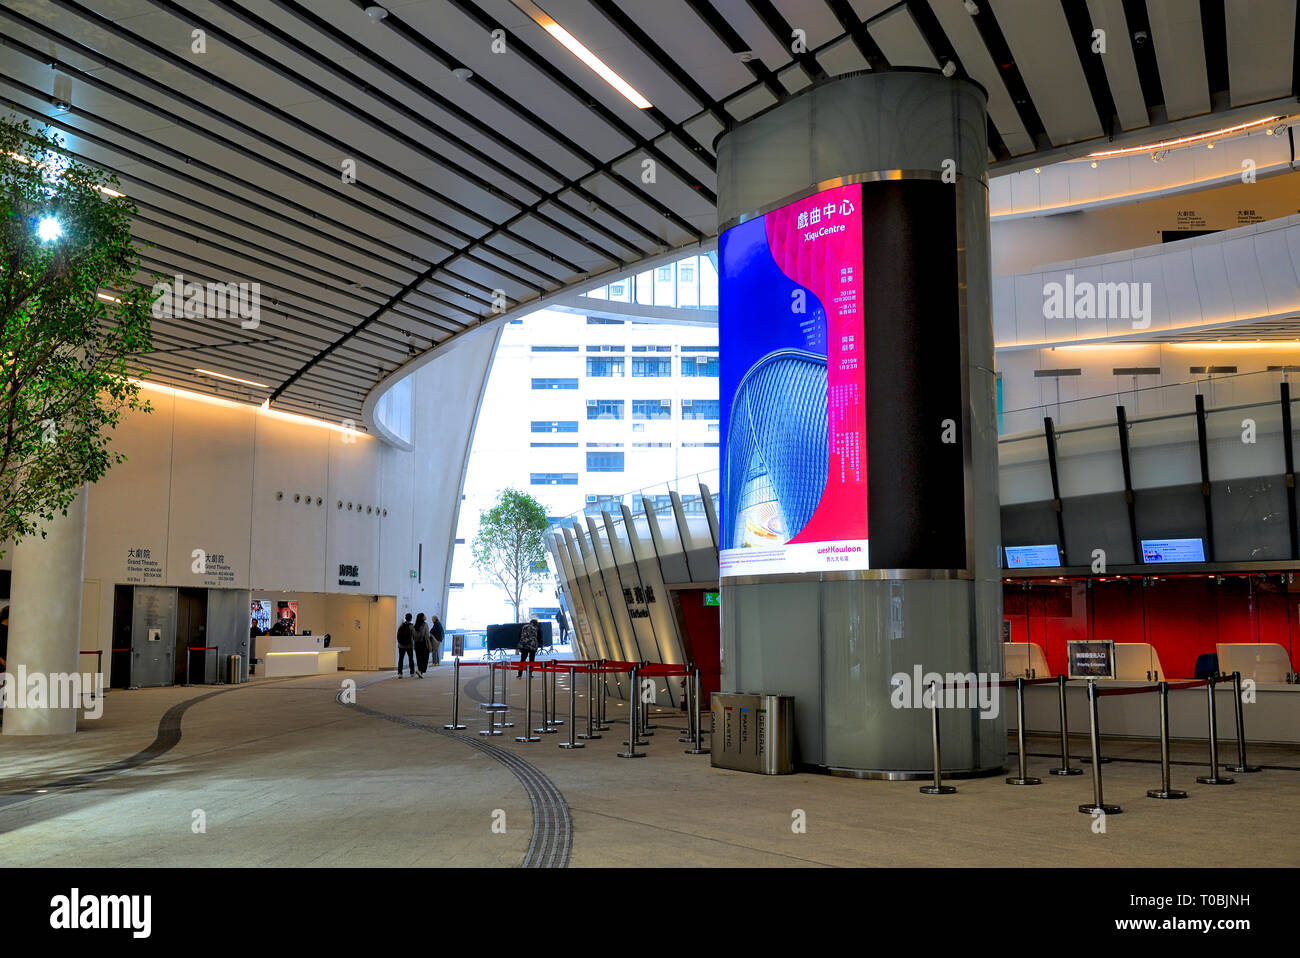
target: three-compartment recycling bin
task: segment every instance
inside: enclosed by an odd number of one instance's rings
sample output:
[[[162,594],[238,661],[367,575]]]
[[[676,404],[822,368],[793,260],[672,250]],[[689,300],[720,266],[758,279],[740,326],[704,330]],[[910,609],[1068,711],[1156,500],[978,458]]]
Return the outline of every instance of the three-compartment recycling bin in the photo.
[[[714,693],[711,698],[713,725],[711,740],[711,766],[773,775],[794,773],[794,697],[789,695],[724,693]]]

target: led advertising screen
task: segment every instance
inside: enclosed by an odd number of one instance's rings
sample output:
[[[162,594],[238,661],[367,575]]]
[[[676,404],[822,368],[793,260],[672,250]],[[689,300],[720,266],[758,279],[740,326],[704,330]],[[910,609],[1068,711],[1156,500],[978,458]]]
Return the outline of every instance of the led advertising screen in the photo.
[[[871,569],[966,569],[964,413],[954,187],[921,180],[876,182],[833,187],[731,227],[720,239],[721,573],[723,577]]]
[[[1027,568],[1059,567],[1061,563],[1058,549],[1055,544],[1047,545],[1017,546],[1009,546],[1005,548],[1008,569]]]
[[[1203,539],[1199,538],[1178,538],[1176,539],[1142,540],[1141,544],[1144,563],[1194,562],[1205,562]]]

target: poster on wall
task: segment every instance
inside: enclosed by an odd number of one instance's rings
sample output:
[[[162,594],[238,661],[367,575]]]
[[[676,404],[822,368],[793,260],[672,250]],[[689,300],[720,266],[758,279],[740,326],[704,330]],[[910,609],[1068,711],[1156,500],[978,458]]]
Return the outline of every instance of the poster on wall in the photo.
[[[966,426],[954,186],[916,179],[835,186],[733,226],[720,239],[721,553],[721,577],[874,569],[967,569],[963,437]]]

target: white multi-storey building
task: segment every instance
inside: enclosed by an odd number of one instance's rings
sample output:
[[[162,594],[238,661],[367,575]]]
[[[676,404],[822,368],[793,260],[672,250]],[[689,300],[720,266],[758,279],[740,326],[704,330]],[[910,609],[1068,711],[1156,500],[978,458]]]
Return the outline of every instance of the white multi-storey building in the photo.
[[[707,256],[659,267],[589,294],[592,315],[556,310],[540,311],[504,327],[483,399],[467,469],[451,571],[446,621],[454,628],[471,630],[514,619],[505,591],[473,567],[471,547],[482,514],[505,487],[519,488],[539,499],[554,522],[644,489],[651,498],[668,490],[654,486],[718,469],[719,449],[718,339],[716,327],[633,319],[638,305],[659,316],[667,309],[692,310],[716,308],[716,275]],[[559,605],[554,579],[549,576],[525,598],[525,610],[547,619]]]

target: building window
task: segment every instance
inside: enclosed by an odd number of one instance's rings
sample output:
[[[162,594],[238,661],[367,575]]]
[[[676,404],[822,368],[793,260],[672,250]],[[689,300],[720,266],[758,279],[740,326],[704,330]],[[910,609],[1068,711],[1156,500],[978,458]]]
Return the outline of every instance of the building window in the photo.
[[[682,404],[682,418],[700,420],[720,420],[720,401],[707,399],[683,399]]]
[[[604,378],[624,376],[624,360],[621,358],[587,357],[586,373],[587,377],[599,377]]]
[[[533,442],[529,444],[531,448],[576,448],[580,445],[576,442]]]
[[[634,400],[632,402],[632,418],[636,420],[671,419],[671,400]]]
[[[585,444],[587,448],[623,448],[623,442],[589,442]]]
[[[681,447],[685,448],[702,447],[715,448],[719,448],[719,442],[683,442]]]
[[[451,582],[447,584],[449,589],[464,589],[465,587],[464,582]]]
[[[657,280],[664,282],[671,282],[673,278],[673,269],[672,265],[666,265],[658,268],[657,273]]]
[[[625,320],[609,319],[589,316],[586,320],[588,325],[619,325],[624,324]]]
[[[578,352],[580,347],[576,346],[534,345],[530,347],[532,353]]]
[[[671,376],[671,358],[632,358],[632,377],[666,377]]]
[[[536,433],[576,433],[578,430],[578,421],[531,421],[531,432]]]
[[[633,345],[630,352],[637,353],[639,352],[644,353],[648,352],[653,353],[671,353],[673,347],[669,346],[637,345]]]
[[[585,348],[588,353],[624,353],[625,347],[621,345],[600,344],[598,345],[589,345]]]
[[[693,263],[684,262],[678,264],[678,271],[679,281],[687,283],[694,282],[695,278],[695,271]]]
[[[635,442],[631,444],[635,448],[666,448],[671,447],[672,443],[666,442]]]
[[[570,379],[566,378],[532,378],[531,383],[534,390],[551,389],[578,390],[578,379],[574,378]]]
[[[680,348],[682,353],[718,353],[718,346],[714,345],[682,345]]]
[[[622,420],[624,416],[624,400],[602,400],[588,399],[587,404],[587,420]]]
[[[578,474],[574,473],[530,473],[530,484],[535,485],[576,485],[578,481]]]
[[[684,356],[680,359],[682,377],[710,377],[717,378],[719,374],[719,360],[717,356],[701,356],[690,357]]]
[[[588,472],[624,472],[624,452],[588,452],[586,456]]]

